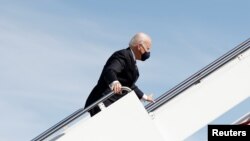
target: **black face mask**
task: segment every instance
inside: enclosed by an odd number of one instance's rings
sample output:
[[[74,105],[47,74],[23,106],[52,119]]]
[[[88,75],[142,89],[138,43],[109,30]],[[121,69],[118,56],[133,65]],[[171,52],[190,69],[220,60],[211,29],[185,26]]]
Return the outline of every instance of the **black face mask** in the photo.
[[[150,57],[150,52],[146,52],[141,55],[141,60],[144,61]]]

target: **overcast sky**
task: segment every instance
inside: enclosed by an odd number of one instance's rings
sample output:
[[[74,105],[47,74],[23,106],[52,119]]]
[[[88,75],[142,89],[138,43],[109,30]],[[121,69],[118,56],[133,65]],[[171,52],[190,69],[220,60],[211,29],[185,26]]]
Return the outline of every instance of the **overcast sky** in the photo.
[[[1,113],[0,120],[0,141],[25,141],[30,140],[78,109],[83,107],[87,97],[97,81],[106,60],[114,51],[128,47],[128,42],[134,34],[141,31],[151,35],[153,42],[151,57],[147,62],[138,62],[140,75],[137,85],[146,93],[153,93],[157,97],[187,78],[250,37],[249,1],[245,0],[213,0],[207,1],[199,0],[167,0],[146,2],[142,0],[111,1],[83,0],[43,0],[39,1],[29,0],[0,0],[0,109]]]

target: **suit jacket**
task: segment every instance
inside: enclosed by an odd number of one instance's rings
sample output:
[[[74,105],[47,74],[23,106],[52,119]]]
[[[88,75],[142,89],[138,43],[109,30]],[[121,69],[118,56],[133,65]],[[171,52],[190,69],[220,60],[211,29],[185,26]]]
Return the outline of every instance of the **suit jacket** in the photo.
[[[102,97],[110,92],[111,92],[109,85],[110,84],[114,81],[117,80],[121,83],[122,86],[126,86],[132,88],[130,89],[134,90],[139,99],[141,99],[143,95],[143,93],[135,84],[139,76],[139,72],[137,67],[136,65],[136,61],[134,60],[132,52],[130,48],[126,48],[128,49],[124,49],[114,52],[111,56],[107,61],[103,69],[97,84],[93,89],[86,101],[85,108],[93,103]],[[120,99],[118,98],[113,101]]]

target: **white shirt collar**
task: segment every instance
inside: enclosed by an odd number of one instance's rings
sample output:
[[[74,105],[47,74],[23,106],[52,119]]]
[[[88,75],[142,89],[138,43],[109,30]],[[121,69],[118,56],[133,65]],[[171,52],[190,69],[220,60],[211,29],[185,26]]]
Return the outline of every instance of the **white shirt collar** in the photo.
[[[135,55],[132,49],[130,47],[130,51],[131,50],[134,61],[136,61]]]

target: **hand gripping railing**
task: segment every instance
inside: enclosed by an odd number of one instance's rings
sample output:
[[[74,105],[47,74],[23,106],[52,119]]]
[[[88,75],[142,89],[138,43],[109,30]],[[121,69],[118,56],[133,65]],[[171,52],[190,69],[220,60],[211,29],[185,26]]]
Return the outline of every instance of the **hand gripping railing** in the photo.
[[[106,100],[112,96],[113,96],[114,92],[113,91],[111,92],[100,99],[86,108],[82,108],[76,111],[72,114],[67,117],[55,125],[45,131],[30,141],[41,141],[47,138],[64,127],[73,121],[81,116],[87,112],[91,109],[98,105],[101,109],[100,104],[101,103]],[[125,87],[121,87],[122,91],[126,91],[128,93],[133,90],[129,89],[131,88]]]

